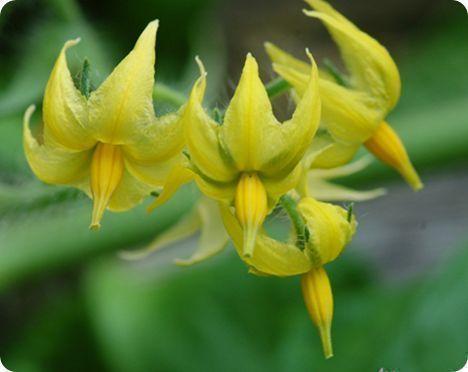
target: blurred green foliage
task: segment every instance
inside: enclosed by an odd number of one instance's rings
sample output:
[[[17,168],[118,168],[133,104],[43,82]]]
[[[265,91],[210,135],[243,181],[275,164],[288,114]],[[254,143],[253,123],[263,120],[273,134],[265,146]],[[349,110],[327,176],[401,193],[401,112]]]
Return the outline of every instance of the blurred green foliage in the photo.
[[[467,288],[468,243],[461,243],[457,256],[441,265],[438,272],[397,288],[382,285],[363,257],[354,257],[352,246],[342,260],[330,266],[336,301],[334,332],[336,355],[331,361],[323,360],[318,338],[302,304],[297,278],[279,279],[252,277],[231,250],[194,268],[175,268],[170,262],[177,252],[168,250],[139,263],[124,263],[115,258],[116,251],[140,246],[174,222],[191,207],[197,195],[193,188],[185,188],[168,204],[148,217],[143,206],[125,214],[107,214],[99,234],[86,229],[92,204],[76,191],[41,184],[33,177],[25,161],[21,144],[21,116],[28,104],[39,103],[50,69],[64,40],[80,36],[83,42],[68,57],[75,72],[86,56],[91,60],[94,82],[102,81],[116,63],[129,49],[146,22],[157,17],[162,21],[158,44],[157,80],[186,92],[196,75],[193,55],[200,54],[210,72],[210,101],[225,84],[226,55],[220,23],[213,10],[214,0],[140,0],[132,3],[108,0],[79,4],[72,0],[22,0],[6,6],[0,19],[0,139],[0,308],[5,310],[0,341],[0,357],[11,371],[88,371],[199,371],[286,371],[334,370],[356,371],[386,369],[429,372],[462,368],[468,345]],[[468,30],[465,14],[453,13],[427,26],[416,35],[400,59],[404,89],[401,104],[390,120],[402,136],[416,165],[426,173],[468,160],[468,76],[466,72]],[[375,163],[368,172],[353,177],[346,182],[367,184],[394,176],[388,169]],[[156,108],[162,112],[170,108],[156,102]]]

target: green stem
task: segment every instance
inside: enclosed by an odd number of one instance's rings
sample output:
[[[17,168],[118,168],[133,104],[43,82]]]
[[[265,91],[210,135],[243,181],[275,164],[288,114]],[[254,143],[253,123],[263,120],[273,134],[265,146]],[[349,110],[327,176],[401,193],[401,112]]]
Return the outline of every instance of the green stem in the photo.
[[[299,249],[304,250],[306,242],[308,241],[310,234],[309,230],[302,217],[299,213],[297,209],[297,204],[293,197],[287,195],[283,195],[280,199],[280,203],[289,216],[294,227],[296,234],[296,244]]]
[[[156,101],[162,101],[168,103],[177,108],[181,107],[187,100],[186,96],[178,91],[166,85],[161,83],[157,83],[154,87],[153,92],[153,99]]]
[[[83,64],[79,82],[80,88],[81,93],[88,99],[90,94],[91,89],[90,80],[90,65],[89,61],[85,58],[83,62]]]
[[[153,99],[156,101],[162,101],[170,104],[178,108],[184,104],[187,100],[186,96],[178,91],[166,85],[161,83],[157,83],[154,88],[153,93]],[[289,83],[280,77],[269,82],[266,86],[267,93],[270,98],[274,98],[289,90],[291,87]],[[222,117],[222,110],[216,109],[218,114],[218,117]]]
[[[324,59],[323,61],[323,65],[324,65],[326,69],[330,74],[335,79],[336,83],[344,87],[349,87],[349,84],[346,78],[339,70],[332,61],[328,59]]]
[[[287,81],[280,77],[277,78],[269,82],[266,86],[266,90],[270,99],[272,99],[284,93],[289,90],[291,86]]]

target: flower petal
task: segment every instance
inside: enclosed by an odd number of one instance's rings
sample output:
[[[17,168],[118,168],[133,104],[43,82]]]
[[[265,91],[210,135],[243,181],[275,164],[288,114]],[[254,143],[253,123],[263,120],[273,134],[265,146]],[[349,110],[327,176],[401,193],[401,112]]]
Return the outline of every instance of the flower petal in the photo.
[[[212,200],[203,196],[197,204],[197,210],[199,217],[201,220],[201,235],[198,241],[196,251],[187,259],[176,259],[176,264],[183,266],[189,266],[207,259],[218,253],[225,248],[228,242],[229,238],[222,222],[219,206]]]
[[[86,99],[75,86],[67,65],[66,56],[66,50],[77,44],[79,39],[66,41],[61,51],[53,69],[46,87],[43,104],[44,132],[45,143],[58,144],[68,149],[77,150],[84,150],[92,148],[96,142],[92,135],[88,121],[88,112]]]
[[[320,79],[320,93],[322,101],[322,117],[327,129],[334,139],[338,142],[350,145],[356,144],[360,144],[370,137],[378,126],[384,114],[372,103],[372,98],[365,93],[346,88],[328,80]]]
[[[226,205],[221,205],[221,214],[225,228],[230,236],[239,255],[247,264],[255,269],[254,272],[259,272],[263,274],[279,276],[289,276],[301,274],[309,271],[313,266],[308,256],[294,245],[277,241],[267,236],[264,232],[260,231],[257,237],[255,248],[251,257],[245,257],[243,254],[243,232],[239,223]]]
[[[47,183],[54,184],[69,185],[89,190],[89,167],[91,160],[91,151],[75,151],[67,150],[62,147],[54,147],[53,145],[39,144],[30,131],[29,125],[30,119],[36,107],[30,106],[25,112],[23,124],[23,144],[26,157],[31,168],[38,178]]]
[[[183,240],[195,234],[201,228],[201,219],[198,212],[195,208],[190,213],[185,215],[178,221],[160,234],[147,246],[142,249],[129,251],[124,251],[120,252],[119,257],[128,260],[137,260],[145,258],[154,253],[165,248],[166,248],[175,243]]]
[[[315,156],[309,159],[309,168],[335,169],[337,167],[348,163],[356,154],[360,147],[360,144],[346,144],[335,141],[329,134],[325,133],[315,137],[311,146],[308,151]]]
[[[318,200],[323,201],[347,201],[358,202],[370,200],[377,198],[386,194],[386,190],[383,188],[379,188],[363,191],[353,189],[316,178],[309,174],[308,183],[308,189],[309,195]]]
[[[297,165],[304,155],[307,149],[311,143],[320,123],[321,105],[319,93],[318,76],[318,72],[317,67],[310,53],[307,51],[312,64],[309,74],[308,82],[305,90],[298,103],[295,111],[291,119],[285,122],[280,126],[276,126],[272,128],[264,134],[265,140],[270,146],[269,156],[268,162],[262,164],[261,170],[263,174],[270,175],[274,175],[280,172],[290,173]]]
[[[221,182],[231,182],[237,175],[230,154],[223,148],[219,144],[218,137],[220,126],[203,110],[202,103],[206,86],[206,73],[200,60],[196,59],[199,66],[201,76],[194,85],[187,105],[184,111],[183,116],[187,145],[191,156],[191,160],[201,173],[214,180]]]
[[[342,251],[346,245],[351,239],[355,232],[357,224],[353,215],[348,222],[348,211],[338,206],[326,203],[320,202],[310,197],[302,198],[298,206],[298,210],[303,217],[311,233],[306,251],[310,252],[311,258],[316,266],[320,266],[334,260]]]
[[[267,53],[272,62],[277,64],[287,66],[293,70],[306,76],[310,74],[310,64],[307,63],[301,60],[296,58],[290,54],[281,49],[272,43],[266,42],[264,46]],[[304,86],[305,89],[305,83]]]
[[[258,74],[258,67],[257,63],[252,55],[248,53],[240,80],[233,97],[226,111],[224,122],[220,130],[220,138],[228,151],[239,170],[258,170],[270,159],[269,154],[273,149],[266,137],[270,131],[276,131],[280,129],[280,124],[276,119],[272,111],[272,107],[265,88]]]
[[[313,175],[314,178],[327,179],[331,179],[335,178],[348,176],[357,173],[362,170],[366,168],[373,162],[373,158],[370,156],[364,156],[357,160],[351,163],[336,167],[324,169],[314,169],[310,170],[309,174]]]
[[[141,132],[154,122],[154,112],[152,100],[152,95],[154,80],[155,44],[158,21],[152,21],[145,29],[139,38],[133,50],[126,56],[97,90],[91,93],[89,100],[89,117],[90,123],[96,132],[96,136],[99,141],[112,144],[136,144],[141,137]]]
[[[167,160],[154,162],[155,163],[150,164],[142,162],[137,162],[126,153],[125,160],[126,166],[129,172],[135,177],[141,181],[155,187],[163,186],[172,171],[177,165],[182,163],[185,157],[181,154]]]
[[[166,179],[163,189],[160,195],[147,208],[148,212],[152,212],[156,208],[160,206],[169,200],[178,190],[182,185],[191,181],[194,177],[194,173],[183,163],[179,163],[173,167]]]
[[[141,202],[145,197],[149,196],[153,188],[133,177],[126,169],[119,184],[113,193],[108,206],[108,209],[115,212],[124,211],[132,208]]]
[[[382,118],[382,114],[381,110],[375,108],[372,99],[367,93],[357,91],[343,87],[327,78],[321,76],[319,80],[319,88],[322,106],[322,119],[327,129],[337,142],[348,144],[354,144],[361,143],[371,136]],[[303,68],[299,69],[295,67],[301,61],[297,60],[291,64],[291,57],[286,53],[275,47],[270,44],[268,51],[270,57],[273,61],[273,69],[292,86],[299,97],[303,96],[309,79],[308,75],[304,73]]]
[[[166,161],[177,156],[183,148],[185,143],[182,121],[179,114],[170,113],[159,118],[155,118],[139,132],[135,132],[131,142],[124,146],[124,151],[128,161],[132,160],[140,165],[153,165],[156,163]]]
[[[354,87],[369,94],[374,100],[374,104],[382,110],[384,116],[394,107],[400,97],[401,84],[398,70],[393,60],[386,49],[374,39],[359,29],[327,3],[321,0],[306,0],[307,3],[317,11],[304,11],[306,15],[320,19],[324,24],[339,47],[343,59],[351,75]]]

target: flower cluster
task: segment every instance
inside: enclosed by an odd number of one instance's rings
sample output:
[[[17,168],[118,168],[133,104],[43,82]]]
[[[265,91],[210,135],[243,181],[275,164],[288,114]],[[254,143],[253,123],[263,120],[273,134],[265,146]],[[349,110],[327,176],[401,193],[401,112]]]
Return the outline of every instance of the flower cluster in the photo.
[[[134,207],[156,189],[160,194],[148,208],[153,210],[171,198],[181,185],[193,181],[203,195],[192,211],[143,250],[123,253],[126,258],[140,258],[173,242],[201,230],[198,248],[190,258],[176,261],[183,265],[195,264],[221,251],[230,240],[251,273],[259,275],[289,276],[300,275],[304,300],[311,317],[319,330],[326,358],[332,356],[331,331],[333,301],[330,283],[324,266],[338,257],[354,235],[357,223],[351,208],[346,209],[325,201],[365,200],[384,194],[382,189],[361,192],[331,183],[329,179],[359,171],[367,165],[368,157],[349,164],[362,144],[379,159],[396,169],[415,190],[423,187],[399,138],[384,119],[397,103],[400,92],[400,81],[397,67],[385,48],[322,0],[306,0],[314,10],[303,11],[308,16],[321,20],[340,49],[348,75],[341,74],[332,69],[319,69],[310,53],[306,49],[307,62],[297,59],[270,43],[264,44],[275,69],[293,95],[296,105],[291,118],[282,123],[275,118],[267,89],[260,78],[256,59],[249,53],[232,99],[222,115],[215,115],[202,106],[208,76],[202,63],[197,57],[200,73],[187,101],[178,111],[157,118],[153,105],[155,49],[157,21],[151,22],[142,33],[133,49],[96,90],[90,92],[88,84],[76,85],[66,63],[66,51],[77,43],[78,39],[66,42],[55,64],[45,91],[43,106],[43,122],[36,135],[32,134],[29,123],[35,107],[28,108],[24,120],[24,150],[31,168],[38,178],[47,183],[72,186],[83,190],[93,201],[91,228],[99,228],[104,210],[124,211]],[[274,239],[265,228],[266,217],[285,211],[291,222],[291,232],[287,240]]]

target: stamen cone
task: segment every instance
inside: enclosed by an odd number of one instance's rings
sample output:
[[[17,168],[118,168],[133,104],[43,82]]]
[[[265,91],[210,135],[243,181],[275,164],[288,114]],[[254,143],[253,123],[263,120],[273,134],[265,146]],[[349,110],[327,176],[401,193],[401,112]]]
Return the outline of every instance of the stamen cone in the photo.
[[[264,222],[267,212],[267,194],[264,186],[256,173],[243,173],[237,186],[235,198],[235,207],[236,215],[243,229],[243,255],[250,258],[253,254],[258,230]]]
[[[380,160],[393,168],[401,174],[401,175],[412,188],[413,190],[417,191],[423,188],[423,185],[418,174],[410,160],[405,148],[401,140],[393,129],[385,122],[382,123],[372,137],[368,139],[365,143],[366,148]]]
[[[100,222],[104,212],[108,205],[112,195],[118,186],[123,176],[124,164],[122,153],[119,146],[101,143],[98,143],[94,152],[91,165],[91,170],[90,183],[93,199],[93,205],[92,220],[90,228],[94,230],[100,228]]]
[[[302,291],[306,307],[313,322],[318,328],[320,335],[324,354],[327,359],[332,357],[333,353],[331,337],[331,327],[333,315],[333,300],[330,282],[326,273],[322,266],[318,268],[315,268],[302,276],[301,283]]]

